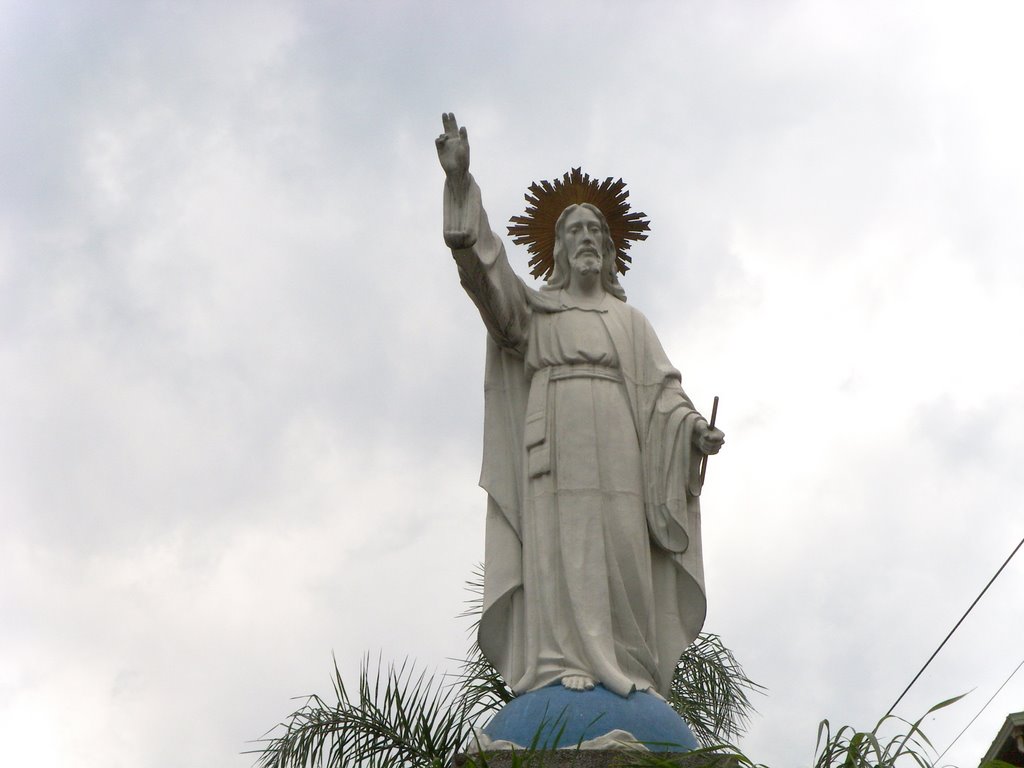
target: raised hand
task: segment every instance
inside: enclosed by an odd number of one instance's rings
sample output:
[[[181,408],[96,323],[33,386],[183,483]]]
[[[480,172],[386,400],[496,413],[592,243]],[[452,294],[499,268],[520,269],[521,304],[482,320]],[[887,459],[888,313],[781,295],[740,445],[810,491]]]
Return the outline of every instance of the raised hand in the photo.
[[[470,150],[466,128],[459,126],[453,113],[443,113],[442,118],[444,132],[435,140],[439,161],[446,174],[447,178],[454,184],[462,184],[469,171]]]
[[[453,113],[443,113],[442,118],[444,132],[435,140],[439,161],[446,174],[446,186],[453,202],[457,208],[463,205],[470,186],[469,167],[470,151],[466,128],[460,128]],[[472,247],[476,241],[476,232],[463,221],[461,217],[455,216],[450,222],[446,213],[444,236],[445,243],[453,250],[460,250]]]

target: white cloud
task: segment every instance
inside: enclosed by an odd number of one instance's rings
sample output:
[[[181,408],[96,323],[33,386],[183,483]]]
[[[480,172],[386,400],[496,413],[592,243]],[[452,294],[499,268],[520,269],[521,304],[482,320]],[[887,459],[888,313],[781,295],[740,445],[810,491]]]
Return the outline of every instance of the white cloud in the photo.
[[[756,760],[779,766],[809,761],[818,718],[873,725],[1017,541],[1022,367],[1014,353],[1022,284],[1020,214],[1024,201],[1021,105],[1011,98],[1021,66],[1013,4],[934,4],[729,3],[718,5],[579,3],[493,7],[465,3],[332,6],[300,2],[165,8],[155,5],[4,9],[0,148],[0,500],[7,574],[0,592],[1,732],[38,765],[248,765],[240,751],[294,707],[288,696],[327,690],[331,650],[350,676],[365,651],[439,665],[465,647],[461,583],[482,555],[483,494],[475,488],[480,439],[483,332],[440,239],[440,175],[431,146],[445,109],[469,125],[476,173],[496,228],[522,209],[526,184],[580,165],[595,175],[622,175],[653,226],[624,282],[631,300],[647,312],[699,405],[718,393],[729,446],[711,465],[704,512],[711,623],[769,692],[744,748]],[[977,686],[977,693],[926,724],[942,748],[1019,662],[1012,602],[1022,578],[1015,562],[899,709],[910,717],[949,695]],[[1015,679],[946,758],[956,765],[978,760],[1024,685]]]

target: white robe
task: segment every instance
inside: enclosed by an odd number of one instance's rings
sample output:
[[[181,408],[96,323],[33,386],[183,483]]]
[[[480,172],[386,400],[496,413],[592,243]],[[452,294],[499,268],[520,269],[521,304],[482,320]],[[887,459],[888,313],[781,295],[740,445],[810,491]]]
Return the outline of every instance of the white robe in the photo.
[[[476,244],[453,252],[464,287],[478,307],[489,333],[485,379],[485,438],[481,484],[488,494],[484,607],[479,630],[480,647],[513,690],[522,694],[574,674],[590,677],[621,696],[649,688],[667,696],[677,659],[702,628],[706,608],[700,540],[698,452],[691,448],[693,426],[701,418],[681,388],[679,378],[643,314],[610,295],[597,307],[576,307],[562,292],[530,290],[510,269],[501,241],[490,230],[474,181],[467,200],[455,201],[446,185],[445,227],[476,231]]]

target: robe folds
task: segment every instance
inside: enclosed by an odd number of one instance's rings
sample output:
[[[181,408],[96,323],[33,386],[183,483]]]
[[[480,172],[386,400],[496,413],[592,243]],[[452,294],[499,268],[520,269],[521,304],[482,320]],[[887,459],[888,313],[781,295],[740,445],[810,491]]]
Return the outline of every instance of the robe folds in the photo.
[[[706,611],[700,530],[699,452],[692,448],[693,428],[702,417],[695,410],[645,316],[610,294],[599,304],[578,305],[560,291],[530,289],[510,269],[501,240],[491,232],[476,183],[470,177],[468,194],[457,196],[445,187],[445,229],[475,233],[474,245],[453,251],[463,286],[477,306],[488,332],[485,383],[484,453],[480,484],[488,494],[483,612],[478,637],[480,648],[513,690],[522,694],[574,674],[590,677],[621,696],[646,688],[667,696],[677,659],[700,632]]]

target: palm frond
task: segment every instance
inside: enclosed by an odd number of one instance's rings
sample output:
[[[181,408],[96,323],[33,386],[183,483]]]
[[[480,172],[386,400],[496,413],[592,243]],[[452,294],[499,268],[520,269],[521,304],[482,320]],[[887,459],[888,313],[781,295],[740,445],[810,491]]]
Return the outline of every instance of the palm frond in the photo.
[[[678,663],[672,680],[669,703],[690,725],[699,743],[705,747],[728,743],[745,732],[751,715],[755,710],[747,693],[763,693],[765,689],[748,677],[734,655],[716,634],[702,633],[693,644],[685,650]]]
[[[457,618],[469,618],[473,619],[468,631],[471,636],[475,636],[479,627],[480,619],[483,612],[484,586],[484,564],[479,562],[474,565],[470,578],[465,583],[465,587],[469,596],[466,600],[466,608]]]
[[[483,607],[484,579],[484,565],[477,562],[470,577],[465,584],[469,596],[466,601],[467,608],[458,617],[473,619],[468,631],[471,639],[466,657],[459,661],[460,669],[458,676],[460,695],[468,711],[478,718],[497,710],[516,696],[480,649],[476,639]]]
[[[462,661],[458,679],[460,689],[459,696],[467,711],[475,719],[500,709],[515,697],[514,693],[483,653],[474,641],[466,659]]]
[[[406,663],[384,667],[379,663],[372,675],[365,660],[360,671],[357,698],[350,696],[335,663],[333,684],[337,703],[331,705],[315,694],[306,698],[306,703],[275,729],[282,732],[265,739],[257,764],[261,768],[305,768],[309,766],[328,768],[372,768],[441,767],[447,765],[459,747],[465,743],[471,732],[471,722],[457,686],[440,682]]]

